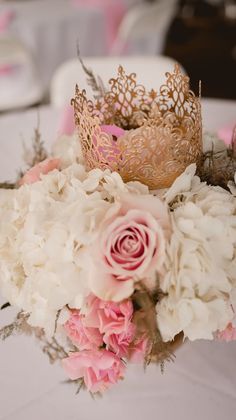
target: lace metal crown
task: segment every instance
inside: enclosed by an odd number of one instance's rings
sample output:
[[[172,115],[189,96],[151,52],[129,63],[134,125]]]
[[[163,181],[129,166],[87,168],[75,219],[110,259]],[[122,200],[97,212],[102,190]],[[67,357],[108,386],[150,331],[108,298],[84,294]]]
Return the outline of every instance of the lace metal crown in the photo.
[[[161,86],[159,92],[154,90],[148,91],[141,85],[136,83],[136,73],[126,74],[122,66],[118,67],[118,77],[109,80],[110,89],[93,102],[87,99],[85,90],[81,90],[76,86],[75,98],[71,101],[74,107],[75,121],[78,130],[87,169],[99,168],[104,170],[108,168],[119,173],[124,181],[140,181],[152,189],[169,187],[173,182],[186,168],[189,164],[200,161],[202,151],[202,125],[200,100],[189,88],[189,78],[182,73],[178,65],[175,65],[173,73],[166,73],[166,83]],[[117,126],[123,129],[122,135],[117,138],[108,133],[103,127],[108,126]]]

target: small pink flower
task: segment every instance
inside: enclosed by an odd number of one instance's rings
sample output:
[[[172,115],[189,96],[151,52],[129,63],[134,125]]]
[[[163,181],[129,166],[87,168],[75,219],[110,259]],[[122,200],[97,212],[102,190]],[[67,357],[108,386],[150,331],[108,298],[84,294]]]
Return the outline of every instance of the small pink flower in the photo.
[[[118,380],[123,378],[125,367],[124,363],[115,355],[111,352],[106,350],[84,350],[80,352],[71,353],[68,358],[65,358],[62,362],[64,369],[71,380],[76,380],[82,378],[88,390],[93,393],[99,392],[103,392],[112,385],[118,382]]]
[[[236,340],[236,328],[231,324],[233,323],[229,323],[226,328],[226,329],[222,331],[217,333],[217,338],[220,340],[228,342]]]
[[[54,158],[49,158],[39,163],[27,171],[23,177],[21,179],[19,183],[20,185],[27,184],[31,184],[36,182],[40,180],[40,175],[44,175],[50,172],[55,169],[58,169],[60,164],[60,159]]]
[[[131,319],[133,315],[133,305],[131,300],[126,300],[122,302],[118,303],[113,302],[109,301],[104,301],[92,295],[89,296],[87,304],[89,309],[85,317],[85,324],[90,327],[99,328],[99,331],[104,334],[118,334],[122,333],[126,331],[130,323]]]
[[[129,362],[134,363],[139,363],[144,362],[145,357],[148,353],[150,349],[150,343],[147,337],[145,336],[143,336],[136,340],[135,340],[133,344],[130,349],[129,360]]]
[[[101,226],[101,231],[95,244],[92,251],[95,264],[90,274],[90,286],[93,293],[100,298],[105,300],[120,301],[128,297],[133,293],[135,282],[145,279],[152,275],[154,271],[160,269],[163,263],[165,248],[165,235],[164,230],[168,228],[169,219],[167,210],[165,206],[157,197],[151,196],[131,196],[123,194],[124,199],[116,213]]]
[[[125,331],[118,334],[115,333],[111,334],[105,334],[103,339],[108,349],[112,351],[118,356],[122,358],[127,356],[129,352],[129,348],[134,339],[136,329],[135,325],[130,322],[127,327]]]
[[[133,314],[133,305],[130,300],[126,300],[120,303],[118,303],[107,301],[103,301],[92,295],[88,299],[87,306],[89,308],[84,320],[85,325],[89,327],[98,328],[100,333],[104,334],[103,340],[109,350],[113,351],[118,357],[124,357],[128,354],[128,350],[131,342],[133,341],[136,329],[134,324],[131,322]]]
[[[81,315],[79,310],[72,310],[69,320],[65,323],[64,327],[66,331],[67,335],[71,340],[73,344],[77,346],[80,350],[91,349],[97,348],[103,345],[103,341],[102,334],[100,333],[98,328],[88,327],[84,326],[85,316]]]

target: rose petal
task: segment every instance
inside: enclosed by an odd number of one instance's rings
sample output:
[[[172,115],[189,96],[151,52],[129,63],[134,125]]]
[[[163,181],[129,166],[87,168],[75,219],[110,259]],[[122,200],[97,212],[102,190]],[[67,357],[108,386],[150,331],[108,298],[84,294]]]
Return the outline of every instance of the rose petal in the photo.
[[[128,298],[131,296],[134,290],[134,282],[132,279],[128,279],[120,280],[116,278],[111,274],[103,271],[98,266],[93,270],[91,270],[89,281],[89,285],[92,292],[98,297],[104,300],[118,302]]]

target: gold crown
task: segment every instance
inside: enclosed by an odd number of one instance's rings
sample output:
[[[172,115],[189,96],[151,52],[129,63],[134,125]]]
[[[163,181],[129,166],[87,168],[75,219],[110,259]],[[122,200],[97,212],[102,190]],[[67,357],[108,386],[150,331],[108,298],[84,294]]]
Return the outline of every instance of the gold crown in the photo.
[[[202,129],[200,101],[189,88],[189,78],[181,73],[180,68],[176,64],[173,73],[166,73],[166,83],[160,87],[159,93],[153,89],[149,92],[141,85],[137,84],[135,73],[127,75],[121,65],[118,69],[118,77],[109,81],[110,89],[93,102],[87,99],[85,90],[80,90],[76,85],[76,93],[72,103],[74,107],[76,125],[79,130],[79,136],[87,169],[99,168],[104,170],[108,168],[119,173],[124,181],[140,181],[152,189],[169,187],[173,182],[186,168],[190,163],[198,163],[202,154]],[[117,138],[104,129],[106,125],[110,126],[114,125],[124,129],[121,135]]]

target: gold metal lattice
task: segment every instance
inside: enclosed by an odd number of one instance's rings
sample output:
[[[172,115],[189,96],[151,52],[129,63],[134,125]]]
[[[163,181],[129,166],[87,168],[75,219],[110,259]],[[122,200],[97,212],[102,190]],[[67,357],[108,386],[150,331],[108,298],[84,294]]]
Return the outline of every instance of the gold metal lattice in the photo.
[[[182,74],[177,64],[172,73],[167,73],[166,83],[160,87],[159,93],[154,90],[147,92],[143,86],[136,83],[136,77],[134,73],[127,75],[121,65],[118,70],[118,78],[109,80],[110,90],[102,97],[93,102],[86,99],[85,91],[76,87],[76,95],[72,102],[75,112],[75,121],[78,128],[82,149],[88,170],[97,167],[102,169],[109,168],[120,173],[124,181],[137,180],[147,185],[151,188],[162,188],[169,187],[173,182],[185,169],[191,163],[200,161],[202,151],[202,130],[200,101],[189,88],[189,78]],[[117,138],[104,131],[103,125],[115,125],[125,129],[124,134]]]

